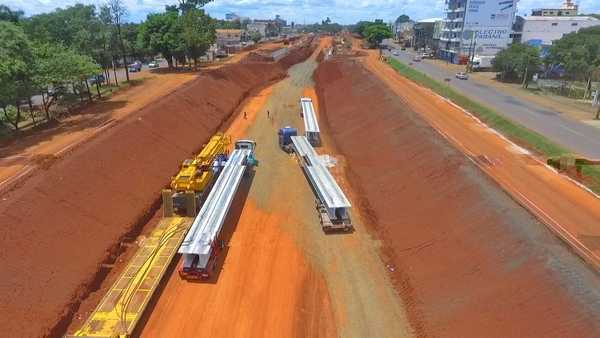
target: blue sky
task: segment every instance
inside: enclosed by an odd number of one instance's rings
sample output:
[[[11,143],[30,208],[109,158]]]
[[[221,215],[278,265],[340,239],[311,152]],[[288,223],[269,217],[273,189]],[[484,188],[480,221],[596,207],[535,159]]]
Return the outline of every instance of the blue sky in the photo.
[[[224,18],[225,13],[232,12],[253,18],[272,18],[278,13],[285,19],[299,23],[314,23],[328,16],[334,21],[345,24],[353,23],[359,20],[370,20],[378,18],[388,21],[394,20],[398,15],[405,13],[415,19],[438,17],[443,16],[444,0],[357,0],[353,1],[329,0],[216,0],[204,7],[212,16],[218,18]],[[37,14],[50,11],[58,7],[64,7],[75,3],[102,4],[106,0],[0,0],[0,4],[5,4],[12,8],[18,8],[24,10],[27,15]],[[178,0],[124,0],[129,10],[128,20],[138,22],[144,19],[148,13],[163,11],[165,4],[174,4]],[[520,0],[518,7],[521,14],[529,13],[532,8],[547,7],[558,7],[562,4],[563,0]],[[600,0],[579,0],[580,12],[587,13],[600,13]]]

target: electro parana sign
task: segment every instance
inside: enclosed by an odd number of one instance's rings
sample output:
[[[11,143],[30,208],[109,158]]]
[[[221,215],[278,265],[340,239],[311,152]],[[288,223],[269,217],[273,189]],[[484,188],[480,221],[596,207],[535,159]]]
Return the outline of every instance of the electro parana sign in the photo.
[[[517,4],[518,0],[468,0],[464,24],[464,31],[465,35],[472,36],[472,32],[475,32],[475,53],[479,55],[494,55],[500,50],[505,48],[510,41],[510,35],[512,31],[512,26],[517,8]]]

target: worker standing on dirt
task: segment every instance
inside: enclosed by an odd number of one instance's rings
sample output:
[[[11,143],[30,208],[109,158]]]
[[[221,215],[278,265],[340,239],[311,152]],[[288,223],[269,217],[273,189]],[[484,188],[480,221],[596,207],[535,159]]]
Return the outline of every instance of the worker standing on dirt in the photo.
[[[244,111],[244,119],[247,119],[247,113],[248,112]]]
[[[267,110],[267,118],[270,119],[270,112],[271,111]]]

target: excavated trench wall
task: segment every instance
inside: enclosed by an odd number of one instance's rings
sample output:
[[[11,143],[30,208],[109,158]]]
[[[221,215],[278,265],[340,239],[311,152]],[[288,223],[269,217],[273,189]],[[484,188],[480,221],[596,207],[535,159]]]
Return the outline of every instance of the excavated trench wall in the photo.
[[[326,123],[340,153],[346,157],[349,170],[348,178],[358,198],[358,204],[369,226],[384,242],[383,260],[388,265],[397,290],[405,305],[412,325],[419,336],[450,337],[597,337],[600,330],[600,290],[598,277],[531,215],[517,204],[461,153],[454,148],[377,78],[366,70],[358,60],[335,58],[320,64],[315,74],[322,119],[319,123]]]
[[[233,64],[205,72],[190,83],[133,114],[93,139],[78,147],[48,168],[36,172],[33,176],[3,195],[0,204],[0,318],[0,332],[29,337],[55,335],[64,331],[79,303],[99,283],[98,278],[102,278],[100,263],[111,261],[119,250],[119,243],[127,237],[136,234],[159,206],[160,190],[168,184],[171,176],[176,173],[180,162],[197,151],[231,114],[250,91],[285,76],[287,67],[308,57],[313,49],[306,47],[296,49],[287,57],[276,63],[255,63]]]

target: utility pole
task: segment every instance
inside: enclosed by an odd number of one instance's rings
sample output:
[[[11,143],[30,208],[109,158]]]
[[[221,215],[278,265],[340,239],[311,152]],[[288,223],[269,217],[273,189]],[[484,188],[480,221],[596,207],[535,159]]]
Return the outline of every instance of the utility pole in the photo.
[[[472,72],[473,70],[473,64],[475,55],[476,47],[476,37],[477,31],[472,31],[471,44],[470,43],[469,58],[467,70],[468,72]]]

